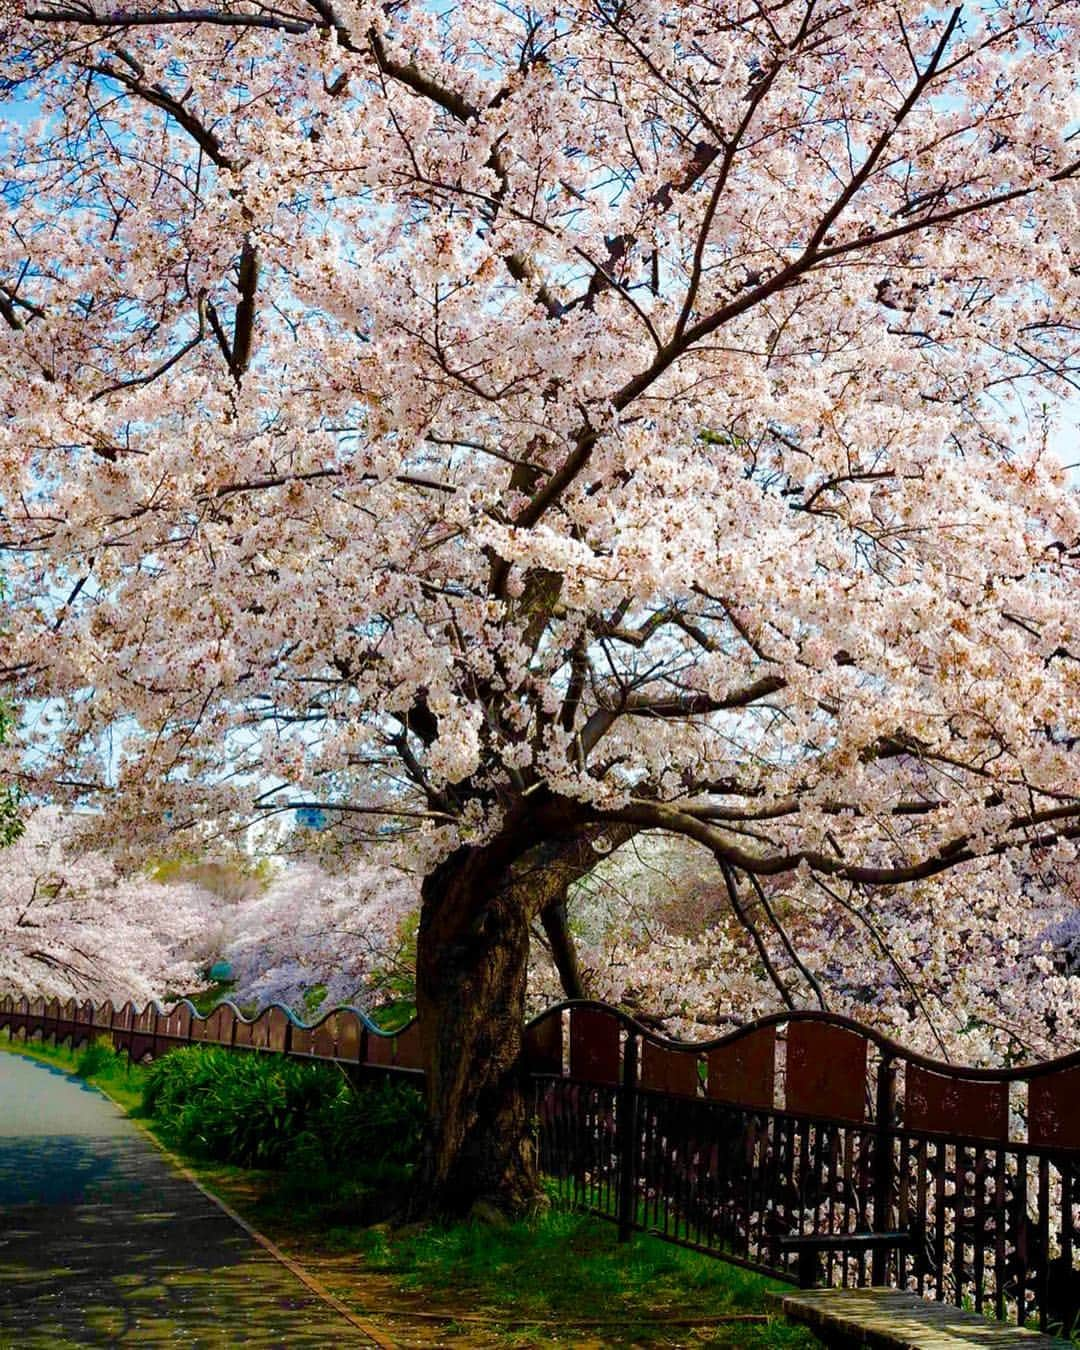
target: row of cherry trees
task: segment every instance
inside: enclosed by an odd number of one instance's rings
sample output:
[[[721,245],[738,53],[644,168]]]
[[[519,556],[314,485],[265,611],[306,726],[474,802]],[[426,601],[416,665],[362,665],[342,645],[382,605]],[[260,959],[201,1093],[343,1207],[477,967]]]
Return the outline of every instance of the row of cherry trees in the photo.
[[[13,599],[0,676],[32,717],[1,769],[33,793],[94,808],[103,839],[129,851],[192,848],[275,811],[321,810],[343,856],[374,842],[421,884],[416,976],[431,1114],[425,1191],[437,1207],[528,1206],[538,1193],[520,1067],[531,933],[541,931],[565,980],[576,978],[565,896],[613,844],[661,830],[702,846],[738,941],[721,958],[814,1000],[829,960],[797,952],[878,930],[900,965],[994,959],[1020,983],[1040,871],[1067,868],[1080,827],[1079,501],[1048,445],[1052,408],[1078,378],[1075,83],[1080,25],[1075,0],[970,0],[940,9],[916,0],[545,1],[527,4],[213,0],[201,7],[38,0],[6,17],[0,77],[14,99],[0,253],[0,538]],[[948,959],[939,945],[940,914],[965,921]]]
[[[1060,868],[982,866],[978,907],[972,908],[970,882],[957,885],[952,874],[889,896],[803,891],[773,882],[737,917],[716,880],[708,853],[676,836],[641,835],[611,852],[569,893],[564,941],[573,954],[571,979],[540,922],[534,926],[527,1009],[534,1013],[567,995],[602,998],[673,1034],[699,1039],[784,1007],[823,1007],[853,1015],[914,1047],[961,1062],[991,1065],[1048,1057],[1080,1047],[1080,906],[1071,852]],[[281,1001],[306,1015],[347,1001],[371,1011],[413,998],[421,880],[386,863],[363,863],[335,873],[306,858],[252,873],[238,858],[222,865],[189,861],[124,870],[83,841],[90,819],[43,808],[29,814],[20,840],[0,855],[0,990],[17,994],[145,1000],[198,991],[218,960],[230,965],[231,997],[248,1007]]]
[[[124,875],[103,852],[80,847],[71,822],[56,808],[42,808],[27,814],[18,837],[0,852],[0,992],[31,996],[112,998],[117,1004],[199,986],[199,945],[212,911],[209,895],[192,885],[162,886],[139,874]]]

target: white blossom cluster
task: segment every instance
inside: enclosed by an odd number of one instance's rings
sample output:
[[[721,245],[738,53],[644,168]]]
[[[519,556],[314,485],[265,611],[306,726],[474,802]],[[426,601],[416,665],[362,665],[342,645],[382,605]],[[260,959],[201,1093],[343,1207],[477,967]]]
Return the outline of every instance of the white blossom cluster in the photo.
[[[164,885],[140,873],[122,874],[104,854],[81,847],[78,818],[45,807],[30,814],[20,839],[0,851],[0,993],[21,996],[112,1000],[118,1004],[191,991],[199,985],[199,971],[191,954],[212,907],[212,896],[191,884]]]
[[[230,928],[220,954],[231,966],[232,999],[261,1006],[277,1001],[306,1012],[349,1002],[369,1012],[392,999],[399,984],[406,996],[411,992],[412,968],[408,947],[419,899],[416,880],[387,865],[359,865],[340,875],[328,873],[312,862],[296,862],[282,869],[262,892],[243,899],[230,914]]]

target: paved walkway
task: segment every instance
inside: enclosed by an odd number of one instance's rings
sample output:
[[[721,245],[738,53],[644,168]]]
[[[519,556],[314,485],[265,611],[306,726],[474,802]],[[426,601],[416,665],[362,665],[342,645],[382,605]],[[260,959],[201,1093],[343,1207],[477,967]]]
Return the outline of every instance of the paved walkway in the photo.
[[[0,1350],[65,1350],[77,1346],[266,1347],[311,1348],[371,1346],[372,1341],[309,1291],[170,1165],[109,1100],[61,1072],[10,1053],[0,1053]]]

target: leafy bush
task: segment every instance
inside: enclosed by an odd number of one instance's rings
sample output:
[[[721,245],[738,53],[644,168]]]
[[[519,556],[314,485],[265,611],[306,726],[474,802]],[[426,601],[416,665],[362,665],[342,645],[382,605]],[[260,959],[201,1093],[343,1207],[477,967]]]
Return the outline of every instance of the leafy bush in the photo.
[[[76,1061],[75,1072],[78,1077],[86,1079],[105,1073],[118,1067],[121,1061],[121,1057],[110,1038],[100,1035],[83,1048]]]
[[[423,1114],[419,1093],[409,1085],[386,1080],[355,1088],[340,1069],[327,1065],[311,1064],[272,1055],[238,1053],[212,1047],[187,1047],[168,1054],[150,1068],[142,1105],[177,1147],[213,1160],[263,1168],[410,1164],[418,1153]]]

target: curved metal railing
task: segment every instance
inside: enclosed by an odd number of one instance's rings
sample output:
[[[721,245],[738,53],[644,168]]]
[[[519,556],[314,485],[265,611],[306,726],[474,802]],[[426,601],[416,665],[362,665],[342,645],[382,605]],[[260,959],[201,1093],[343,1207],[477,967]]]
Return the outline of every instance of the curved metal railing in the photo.
[[[953,1064],[922,1054],[845,1015],[812,1011],[785,1011],[765,1016],[721,1036],[697,1042],[667,1037],[614,1006],[591,1000],[566,1000],[544,1011],[525,1027],[526,1060],[530,1071],[597,1083],[626,1084],[628,1045],[635,1053],[635,1088],[856,1122],[870,1121],[969,1138],[1080,1149],[1080,1051],[1033,1064],[991,1069]],[[415,1017],[394,1031],[385,1031],[361,1008],[343,1004],[306,1023],[284,1004],[272,1003],[248,1018],[234,1002],[225,1000],[203,1015],[188,998],[166,1007],[154,999],[144,1006],[6,997],[0,998],[0,1028],[80,1043],[98,1034],[108,1035],[137,1061],[184,1043],[208,1043],[418,1072],[422,1070],[419,1023]]]

